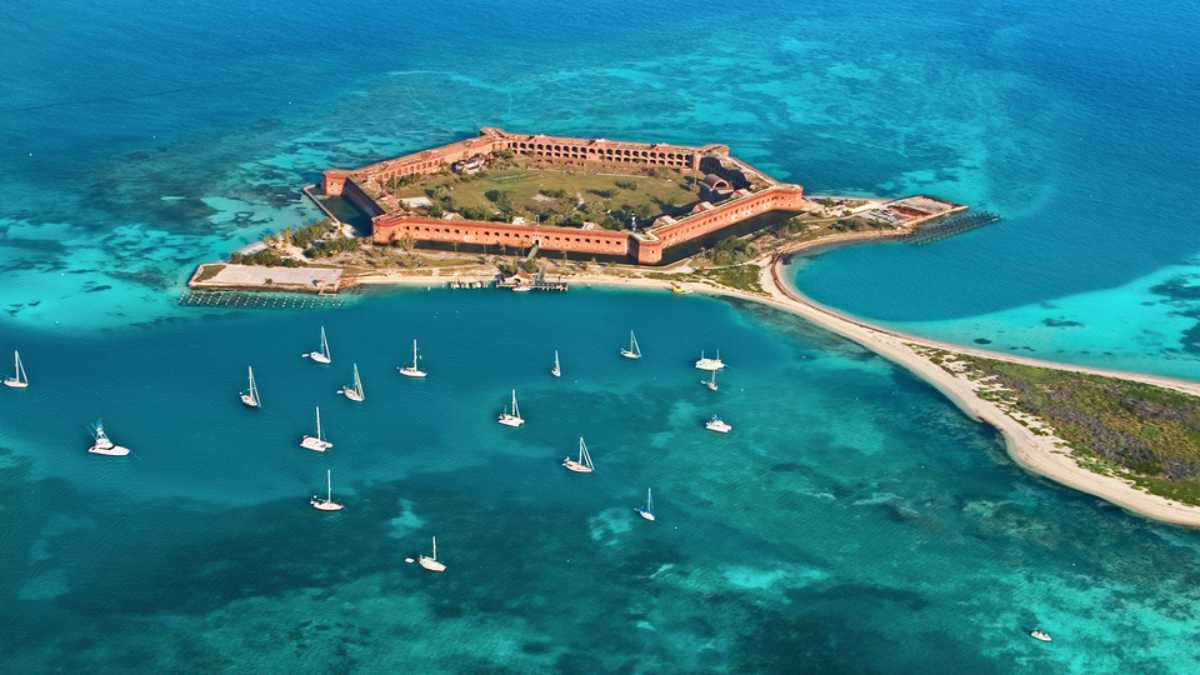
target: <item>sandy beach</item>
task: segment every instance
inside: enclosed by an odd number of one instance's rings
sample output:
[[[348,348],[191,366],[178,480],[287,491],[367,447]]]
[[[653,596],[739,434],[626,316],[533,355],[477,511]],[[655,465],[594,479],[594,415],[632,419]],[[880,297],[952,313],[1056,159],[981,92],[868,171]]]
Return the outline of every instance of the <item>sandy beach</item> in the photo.
[[[848,339],[910,371],[946,395],[963,412],[996,428],[1005,439],[1008,453],[1017,464],[1032,473],[1105,500],[1135,514],[1166,523],[1200,529],[1200,509],[1145,492],[1120,478],[1098,474],[1079,465],[1061,439],[1051,435],[1037,435],[995,404],[978,396],[974,382],[950,373],[917,351],[923,348],[1023,364],[1132,380],[1165,387],[1200,396],[1200,383],[1152,375],[1078,366],[949,344],[876,327],[814,302],[793,288],[781,275],[782,257],[775,256],[758,259],[761,270],[760,284],[766,293],[758,294],[706,283],[686,282],[677,284],[692,292],[760,303],[797,316]],[[379,273],[361,276],[356,281],[364,285],[444,286],[448,281],[491,281],[495,273],[482,268],[438,274]],[[622,277],[604,273],[576,273],[567,278],[572,285],[669,291],[669,282],[638,277]],[[851,235],[834,241],[827,239],[793,246],[788,253],[877,238]]]

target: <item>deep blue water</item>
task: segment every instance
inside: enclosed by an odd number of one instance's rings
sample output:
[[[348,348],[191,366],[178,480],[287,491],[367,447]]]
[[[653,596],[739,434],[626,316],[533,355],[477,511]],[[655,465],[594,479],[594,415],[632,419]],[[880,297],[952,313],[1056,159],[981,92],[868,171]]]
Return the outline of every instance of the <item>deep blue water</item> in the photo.
[[[793,319],[707,299],[580,291],[557,297],[411,292],[372,296],[332,312],[215,314],[174,305],[193,264],[317,215],[298,191],[329,165],[353,165],[473,133],[479,126],[693,143],[725,142],[748,161],[817,192],[934,193],[1000,212],[1003,225],[930,247],[877,246],[843,249],[803,263],[799,287],[843,309],[937,337],[1196,378],[1196,228],[1197,8],[1191,3],[1096,8],[1088,3],[737,3],[716,8],[686,3],[556,5],[542,2],[427,4],[165,3],[54,3],[0,8],[7,35],[0,43],[0,161],[0,349],[21,348],[34,386],[0,396],[0,597],[9,617],[0,636],[3,671],[202,672],[460,671],[1195,672],[1200,541],[1028,476],[1011,465],[998,438],[901,370]],[[99,416],[134,455],[122,461],[88,456],[86,424]],[[717,395],[702,389],[690,362],[701,348],[719,348],[731,367]],[[436,534],[451,572],[435,579],[402,562]],[[336,448],[321,457],[295,447],[318,403]],[[422,339],[430,381],[402,382],[393,372],[413,336]],[[326,518],[306,506],[328,467],[348,510]],[[557,463],[585,434],[599,468],[591,477],[568,476]],[[247,363],[255,365],[267,407],[254,414],[235,400]],[[491,421],[515,385],[530,424],[515,433]],[[298,359],[327,325],[336,363],[324,369]],[[358,408],[334,395],[358,362],[369,400]],[[614,355],[628,328],[636,328],[648,358],[634,365]],[[631,512],[653,486],[661,520],[650,526]],[[698,427],[714,411],[736,426],[726,439]],[[546,376],[553,348],[563,351],[564,380]],[[1056,634],[1050,647],[1024,636],[1036,624]]]

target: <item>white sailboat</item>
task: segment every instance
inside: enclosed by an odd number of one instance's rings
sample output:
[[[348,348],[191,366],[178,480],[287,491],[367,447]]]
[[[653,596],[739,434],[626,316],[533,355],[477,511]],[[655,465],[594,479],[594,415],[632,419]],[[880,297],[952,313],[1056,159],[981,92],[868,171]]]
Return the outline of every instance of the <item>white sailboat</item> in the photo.
[[[321,364],[331,364],[331,354],[324,325],[322,326],[320,334],[321,338],[320,351],[315,351],[300,355],[305,358]]]
[[[498,421],[500,424],[512,427],[519,427],[524,424],[525,420],[521,416],[514,388],[512,391],[511,411],[507,406],[503,413],[498,416]]]
[[[300,442],[300,447],[317,452],[322,452],[333,447],[333,444],[325,439],[322,434],[321,420],[320,416],[319,406],[316,407],[316,436],[304,435]]]
[[[623,357],[636,360],[641,358],[642,354],[634,332],[631,329],[630,334],[630,342],[628,347],[623,347],[620,352]]]
[[[1052,642],[1053,639],[1049,633],[1045,631],[1039,629],[1035,629],[1031,631],[1030,630],[1029,635],[1035,639],[1044,642]]]
[[[427,556],[423,555],[419,556],[418,561],[421,566],[428,571],[438,573],[444,572],[447,569],[445,564],[437,560],[437,552],[436,537],[432,537],[432,556]]]
[[[555,350],[554,355],[554,365],[550,372],[552,376],[558,378],[562,374],[560,365],[559,354],[557,350]]]
[[[653,502],[651,489],[648,488],[646,505],[644,508],[640,507],[635,507],[635,511],[644,519],[650,521],[655,521],[656,518],[653,512]]]
[[[717,370],[712,370],[710,376],[709,380],[701,380],[700,382],[710,390],[713,391],[717,391],[718,387],[716,379]]]
[[[14,377],[4,379],[4,384],[10,388],[23,389],[28,387],[28,379],[18,350],[14,350]]]
[[[705,423],[705,428],[711,431],[722,433],[727,433],[732,430],[732,426],[725,422],[715,414]]]
[[[337,392],[344,396],[349,400],[356,402],[363,402],[365,399],[365,393],[356,363],[353,366],[353,384],[344,386]]]
[[[569,470],[578,473],[590,473],[594,472],[594,466],[589,451],[582,436],[579,440],[578,459],[573,459],[569,457],[564,458],[562,465]]]
[[[88,453],[110,456],[126,456],[131,452],[128,448],[114,444],[106,435],[101,421],[97,421],[93,429],[94,443],[88,449]]]
[[[695,363],[695,367],[698,369],[708,371],[714,371],[723,369],[725,365],[721,359],[719,350],[718,349],[716,358],[707,358],[703,350],[702,351],[701,356]]]
[[[344,508],[342,504],[333,501],[331,497],[331,470],[327,470],[327,494],[326,498],[322,499],[315,495],[309,500],[312,507],[318,510],[329,512],[339,511]]]
[[[262,404],[261,400],[253,372],[252,367],[248,366],[248,389],[240,393],[240,399],[243,404],[252,408],[260,408]]]
[[[413,359],[411,365],[398,368],[399,373],[407,377],[416,378],[423,378],[427,376],[427,373],[419,369],[418,364],[418,353],[417,340],[413,339]]]

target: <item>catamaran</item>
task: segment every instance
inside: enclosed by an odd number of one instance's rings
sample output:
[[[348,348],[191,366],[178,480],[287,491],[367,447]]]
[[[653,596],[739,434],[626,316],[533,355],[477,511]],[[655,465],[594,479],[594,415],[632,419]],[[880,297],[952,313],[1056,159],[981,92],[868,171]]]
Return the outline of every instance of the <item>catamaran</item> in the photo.
[[[248,389],[240,393],[240,399],[243,404],[252,408],[260,408],[262,403],[253,372],[252,367],[248,366]]]
[[[560,377],[562,373],[560,365],[559,355],[557,350],[555,350],[554,355],[554,365],[550,372],[552,376],[557,378]]]
[[[712,370],[710,376],[709,380],[701,380],[700,382],[710,390],[713,391],[718,391],[718,386],[716,380],[717,370]]]
[[[507,406],[503,413],[498,416],[498,421],[500,424],[512,427],[519,427],[524,424],[525,420],[521,416],[518,405],[515,390],[512,390],[511,411]]]
[[[431,572],[440,573],[446,571],[446,565],[437,560],[437,554],[436,537],[432,537],[432,556],[420,555],[418,559],[419,564],[425,569]]]
[[[356,363],[353,366],[353,384],[344,386],[337,392],[344,396],[349,400],[356,402],[363,402],[365,399],[365,394],[362,383]]]
[[[322,499],[315,495],[310,500],[310,504],[315,509],[328,512],[339,511],[344,508],[342,504],[333,501],[331,497],[331,470],[327,470],[327,494],[326,498]]]
[[[714,371],[723,369],[725,365],[721,359],[719,350],[718,349],[716,358],[707,358],[702,350],[701,357],[695,363],[695,367],[698,369],[708,371]]]
[[[590,473],[594,471],[594,466],[589,451],[582,436],[579,440],[578,459],[573,459],[568,456],[564,459],[561,465],[571,471],[581,473]]]
[[[94,442],[88,450],[89,453],[110,456],[126,456],[131,452],[128,448],[114,444],[106,435],[101,421],[97,421],[93,429]]]
[[[325,439],[322,434],[321,420],[319,410],[319,405],[316,408],[316,436],[304,435],[300,442],[300,447],[317,452],[322,452],[333,447],[333,444]]]
[[[23,389],[28,387],[28,379],[18,350],[14,350],[14,377],[4,379],[4,384],[10,388]]]
[[[650,521],[655,521],[656,518],[653,512],[653,502],[651,489],[648,488],[646,505],[644,508],[640,507],[635,507],[635,511],[644,519]]]
[[[623,347],[620,352],[623,357],[636,360],[641,358],[642,354],[634,332],[631,329],[630,334],[630,342],[628,347]]]
[[[413,339],[413,359],[411,365],[398,368],[399,373],[407,377],[418,378],[424,378],[428,374],[418,368],[418,355],[417,340]]]
[[[727,433],[732,430],[732,426],[724,421],[715,414],[705,423],[705,428],[711,431],[722,433]]]
[[[321,338],[320,343],[320,351],[315,351],[304,354],[301,354],[302,358],[306,358],[318,363],[327,364],[331,364],[331,354],[325,329],[322,325],[320,334]]]

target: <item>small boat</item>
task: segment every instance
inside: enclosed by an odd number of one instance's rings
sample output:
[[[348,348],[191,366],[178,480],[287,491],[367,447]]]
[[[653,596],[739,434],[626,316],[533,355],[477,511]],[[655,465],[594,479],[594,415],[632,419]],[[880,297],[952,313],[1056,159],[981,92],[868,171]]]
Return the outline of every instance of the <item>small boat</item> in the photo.
[[[331,364],[331,354],[325,330],[322,325],[320,334],[321,338],[320,351],[316,351],[304,354],[301,354],[302,358],[306,358],[321,364]]]
[[[679,295],[683,295],[690,294],[692,291],[686,288],[675,282],[672,282],[671,286],[671,290],[674,294]]]
[[[14,377],[4,379],[4,384],[10,388],[23,389],[28,387],[28,379],[18,350],[14,350]]]
[[[562,373],[560,365],[559,354],[557,350],[555,350],[554,355],[554,365],[550,372],[552,376],[557,378],[561,376]]]
[[[507,406],[503,413],[498,416],[498,422],[503,425],[513,427],[519,427],[524,424],[525,420],[521,416],[518,405],[515,390],[512,390],[511,411]]]
[[[584,439],[581,436],[579,440],[578,459],[573,459],[569,457],[565,457],[561,465],[571,471],[581,473],[590,473],[594,472],[594,466]]]
[[[319,406],[315,408],[316,414],[316,436],[304,435],[300,442],[300,447],[317,452],[322,452],[333,447],[332,443],[324,439],[322,433],[321,420],[319,410]]]
[[[716,379],[717,370],[712,370],[710,376],[709,380],[701,380],[700,382],[710,390],[713,391],[717,391],[718,387]]]
[[[413,339],[413,360],[411,365],[398,368],[399,373],[407,377],[416,378],[424,378],[428,374],[418,368],[418,355],[417,340]]]
[[[240,399],[242,403],[248,407],[255,408],[260,408],[262,404],[260,395],[258,390],[253,372],[252,367],[248,366],[248,389],[240,393]]]
[[[353,366],[353,384],[345,386],[338,390],[338,393],[344,396],[349,400],[356,402],[363,402],[365,399],[365,394],[362,383],[356,363]]]
[[[711,431],[722,433],[727,433],[732,430],[732,426],[725,422],[716,415],[714,414],[705,424],[705,428]]]
[[[725,365],[721,359],[719,350],[718,349],[716,358],[707,358],[702,350],[701,357],[695,363],[695,368],[706,371],[714,371],[723,369]]]
[[[623,347],[620,351],[621,356],[630,359],[636,360],[642,358],[642,354],[634,332],[631,329],[630,334],[630,342],[628,347]]]
[[[512,291],[516,293],[525,293],[534,290],[532,286],[533,285],[519,284],[512,287]]]
[[[128,448],[114,444],[107,436],[104,431],[101,421],[97,421],[93,429],[94,442],[88,450],[89,453],[110,456],[126,456],[131,452]]]
[[[1029,635],[1035,639],[1044,642],[1052,642],[1052,637],[1046,632],[1039,629],[1035,629],[1030,631]]]
[[[635,507],[635,511],[644,519],[650,521],[655,521],[656,518],[653,512],[653,503],[651,489],[648,488],[646,505],[644,508],[640,507]]]
[[[312,507],[318,510],[329,512],[339,511],[344,508],[342,504],[333,501],[331,497],[331,470],[327,470],[327,494],[326,498],[322,499],[315,495],[309,500]]]
[[[446,565],[437,560],[437,554],[436,537],[432,537],[432,555],[428,556],[420,555],[418,559],[419,564],[425,569],[431,572],[440,573],[446,571]]]

